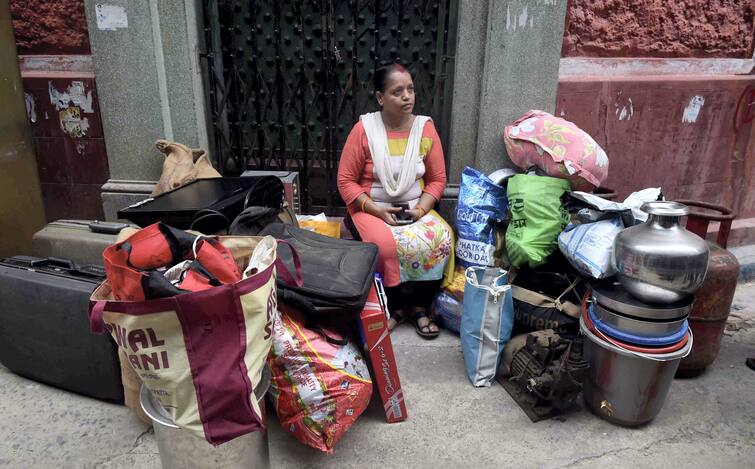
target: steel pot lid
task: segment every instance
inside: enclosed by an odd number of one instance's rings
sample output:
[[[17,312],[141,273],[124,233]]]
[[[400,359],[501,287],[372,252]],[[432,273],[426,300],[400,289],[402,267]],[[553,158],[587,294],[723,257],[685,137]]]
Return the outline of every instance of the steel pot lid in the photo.
[[[646,303],[632,296],[618,281],[613,279],[598,284],[592,287],[593,300],[597,303],[615,312],[638,318],[657,319],[676,319],[688,315],[692,307],[693,299],[692,295],[677,302],[663,305]]]
[[[689,208],[685,205],[677,202],[669,201],[653,201],[643,203],[640,209],[649,214],[659,216],[666,216],[681,217],[689,214]]]

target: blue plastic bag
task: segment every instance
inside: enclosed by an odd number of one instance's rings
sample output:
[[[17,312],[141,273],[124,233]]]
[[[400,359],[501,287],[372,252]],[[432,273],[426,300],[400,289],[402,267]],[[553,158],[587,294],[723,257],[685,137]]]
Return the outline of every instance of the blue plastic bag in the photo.
[[[508,205],[506,190],[492,181],[487,176],[472,168],[466,167],[463,171],[461,177],[461,184],[456,214],[457,243],[455,252],[458,262],[465,267],[476,266],[493,266],[495,248],[494,223],[505,221],[507,217]]]
[[[436,317],[440,319],[441,326],[459,335],[462,311],[462,305],[460,301],[456,299],[453,295],[442,289],[436,296],[432,305],[432,311]]]
[[[471,267],[466,270],[466,279],[462,309],[461,329],[460,333],[462,349],[465,365],[469,379],[475,387],[488,387],[496,375],[502,351],[511,336],[514,319],[514,311],[511,287],[507,282],[508,272],[500,268]]]

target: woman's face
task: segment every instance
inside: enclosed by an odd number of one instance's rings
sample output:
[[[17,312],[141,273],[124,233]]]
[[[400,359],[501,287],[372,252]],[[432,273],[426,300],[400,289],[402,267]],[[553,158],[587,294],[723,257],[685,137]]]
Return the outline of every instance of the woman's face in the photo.
[[[414,85],[410,74],[405,71],[393,71],[387,78],[386,84],[384,92],[377,92],[376,95],[378,102],[386,113],[397,116],[404,114],[412,114],[415,101]]]

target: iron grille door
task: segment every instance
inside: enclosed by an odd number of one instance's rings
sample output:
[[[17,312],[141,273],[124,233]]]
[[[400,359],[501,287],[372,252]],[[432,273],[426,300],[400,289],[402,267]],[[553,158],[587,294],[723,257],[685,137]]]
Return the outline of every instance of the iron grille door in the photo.
[[[224,175],[237,175],[246,169],[299,171],[303,210],[338,214],[343,212],[343,203],[336,188],[336,173],[342,145],[359,115],[377,109],[370,83],[372,71],[380,65],[397,61],[406,65],[413,74],[417,95],[415,113],[433,116],[442,138],[446,136],[450,110],[450,95],[455,37],[456,0],[414,1],[317,0],[305,1],[283,0],[204,0],[207,77],[213,132],[213,157]]]

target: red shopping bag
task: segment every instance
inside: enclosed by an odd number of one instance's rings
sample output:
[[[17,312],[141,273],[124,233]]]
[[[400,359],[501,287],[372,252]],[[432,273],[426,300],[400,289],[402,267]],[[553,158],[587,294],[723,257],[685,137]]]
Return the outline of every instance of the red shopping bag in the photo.
[[[127,239],[106,248],[103,253],[104,266],[115,300],[136,301],[179,294],[183,292],[209,288],[224,283],[232,283],[241,279],[241,272],[235,260],[226,247],[216,239],[188,233],[158,222],[138,231]],[[155,268],[168,267],[185,260],[193,260],[188,274],[191,278],[189,282],[174,288]]]
[[[277,268],[288,280],[293,277],[277,259],[277,241],[271,237],[221,237],[210,240],[220,244],[234,260],[239,269],[246,267],[251,258],[256,262],[254,269],[248,268],[242,280],[176,296],[142,301],[116,301],[108,279],[93,292],[90,303],[90,326],[93,332],[109,332],[140,378],[180,427],[217,445],[244,434],[263,428],[264,423],[253,391],[260,379],[270,346],[272,322],[277,305],[275,285]],[[298,255],[294,252],[298,283],[301,279]],[[140,265],[155,265],[153,259]]]

